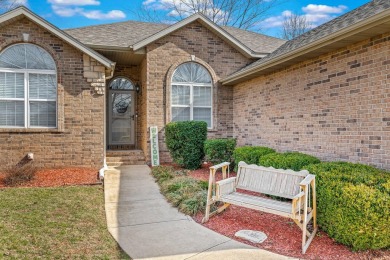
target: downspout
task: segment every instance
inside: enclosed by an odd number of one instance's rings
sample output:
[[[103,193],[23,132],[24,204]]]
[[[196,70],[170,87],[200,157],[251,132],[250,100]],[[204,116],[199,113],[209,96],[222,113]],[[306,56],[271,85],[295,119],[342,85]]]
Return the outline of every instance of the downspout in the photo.
[[[103,116],[104,124],[104,128],[103,133],[104,137],[103,142],[103,162],[104,160],[103,169],[102,167],[99,171],[99,179],[102,180],[104,179],[104,172],[109,169],[108,168],[106,160],[106,156],[107,142],[106,137],[107,139],[107,120],[106,122],[107,114],[107,110],[106,106],[107,100],[107,85],[104,87],[106,88],[104,92],[104,118]],[[110,73],[105,79],[107,80],[111,79],[114,75],[115,67],[115,63],[114,63],[111,68],[111,72]]]

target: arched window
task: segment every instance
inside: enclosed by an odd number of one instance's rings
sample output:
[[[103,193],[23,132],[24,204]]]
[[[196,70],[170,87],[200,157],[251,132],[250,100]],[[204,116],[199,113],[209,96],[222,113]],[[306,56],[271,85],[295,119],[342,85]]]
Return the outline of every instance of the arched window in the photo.
[[[188,120],[203,121],[207,122],[208,128],[212,128],[212,78],[206,68],[199,64],[194,62],[189,62],[180,65],[173,74],[171,90],[171,103],[172,121],[184,121]]]
[[[57,90],[56,67],[54,60],[48,52],[36,45],[23,43],[10,46],[3,51],[0,55],[0,127],[11,128],[19,127],[30,128],[51,128],[57,126]]]

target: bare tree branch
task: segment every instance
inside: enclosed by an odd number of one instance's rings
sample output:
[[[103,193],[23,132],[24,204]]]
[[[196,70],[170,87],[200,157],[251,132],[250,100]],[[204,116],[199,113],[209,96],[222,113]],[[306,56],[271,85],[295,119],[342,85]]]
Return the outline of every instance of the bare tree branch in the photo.
[[[3,13],[13,9],[22,5],[23,5],[22,1],[18,0],[0,0],[0,13]]]
[[[159,0],[148,4],[143,4],[141,9],[137,13],[140,20],[158,22],[172,23],[187,17],[195,13],[200,12],[214,22],[223,26],[232,26],[244,29],[260,30],[259,23],[266,18],[267,11],[286,0],[169,0]]]
[[[311,22],[308,21],[304,15],[298,15],[293,13],[293,14],[284,17],[282,36],[283,39],[290,40],[310,30],[312,26]]]

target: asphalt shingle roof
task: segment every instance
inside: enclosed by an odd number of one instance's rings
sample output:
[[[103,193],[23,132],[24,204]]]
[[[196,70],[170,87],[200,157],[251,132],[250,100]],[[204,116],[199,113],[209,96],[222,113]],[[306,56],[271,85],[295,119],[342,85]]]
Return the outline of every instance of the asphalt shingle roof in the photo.
[[[117,47],[128,47],[170,26],[169,25],[163,24],[150,23],[133,21],[125,21],[127,22],[122,22],[107,24],[97,25],[63,30],[84,44],[89,45],[99,45]]]
[[[232,75],[241,73],[250,69],[254,67],[260,66],[265,63],[273,59],[288,53],[309,44],[334,33],[340,30],[348,27],[358,22],[362,21],[379,13],[389,8],[390,8],[390,0],[372,0],[372,1],[364,5],[345,14],[334,19],[311,30],[306,33],[299,36],[291,40],[286,42],[274,51],[265,57],[249,65],[241,70],[237,72]]]
[[[160,31],[169,27],[171,25],[154,23],[132,21],[128,21],[122,22],[91,26],[63,30],[81,42],[87,45],[99,45],[117,47],[128,47],[155,34]],[[226,26],[220,27],[222,28],[254,52],[263,53],[270,53],[285,42],[285,40],[253,32]]]

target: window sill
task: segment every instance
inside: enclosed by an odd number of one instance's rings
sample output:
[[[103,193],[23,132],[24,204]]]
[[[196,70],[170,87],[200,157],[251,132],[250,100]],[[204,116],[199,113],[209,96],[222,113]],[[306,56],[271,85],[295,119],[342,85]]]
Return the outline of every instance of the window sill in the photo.
[[[64,131],[57,128],[0,128],[0,133],[63,133]]]
[[[218,132],[218,130],[213,128],[212,129],[208,129],[207,132]]]

